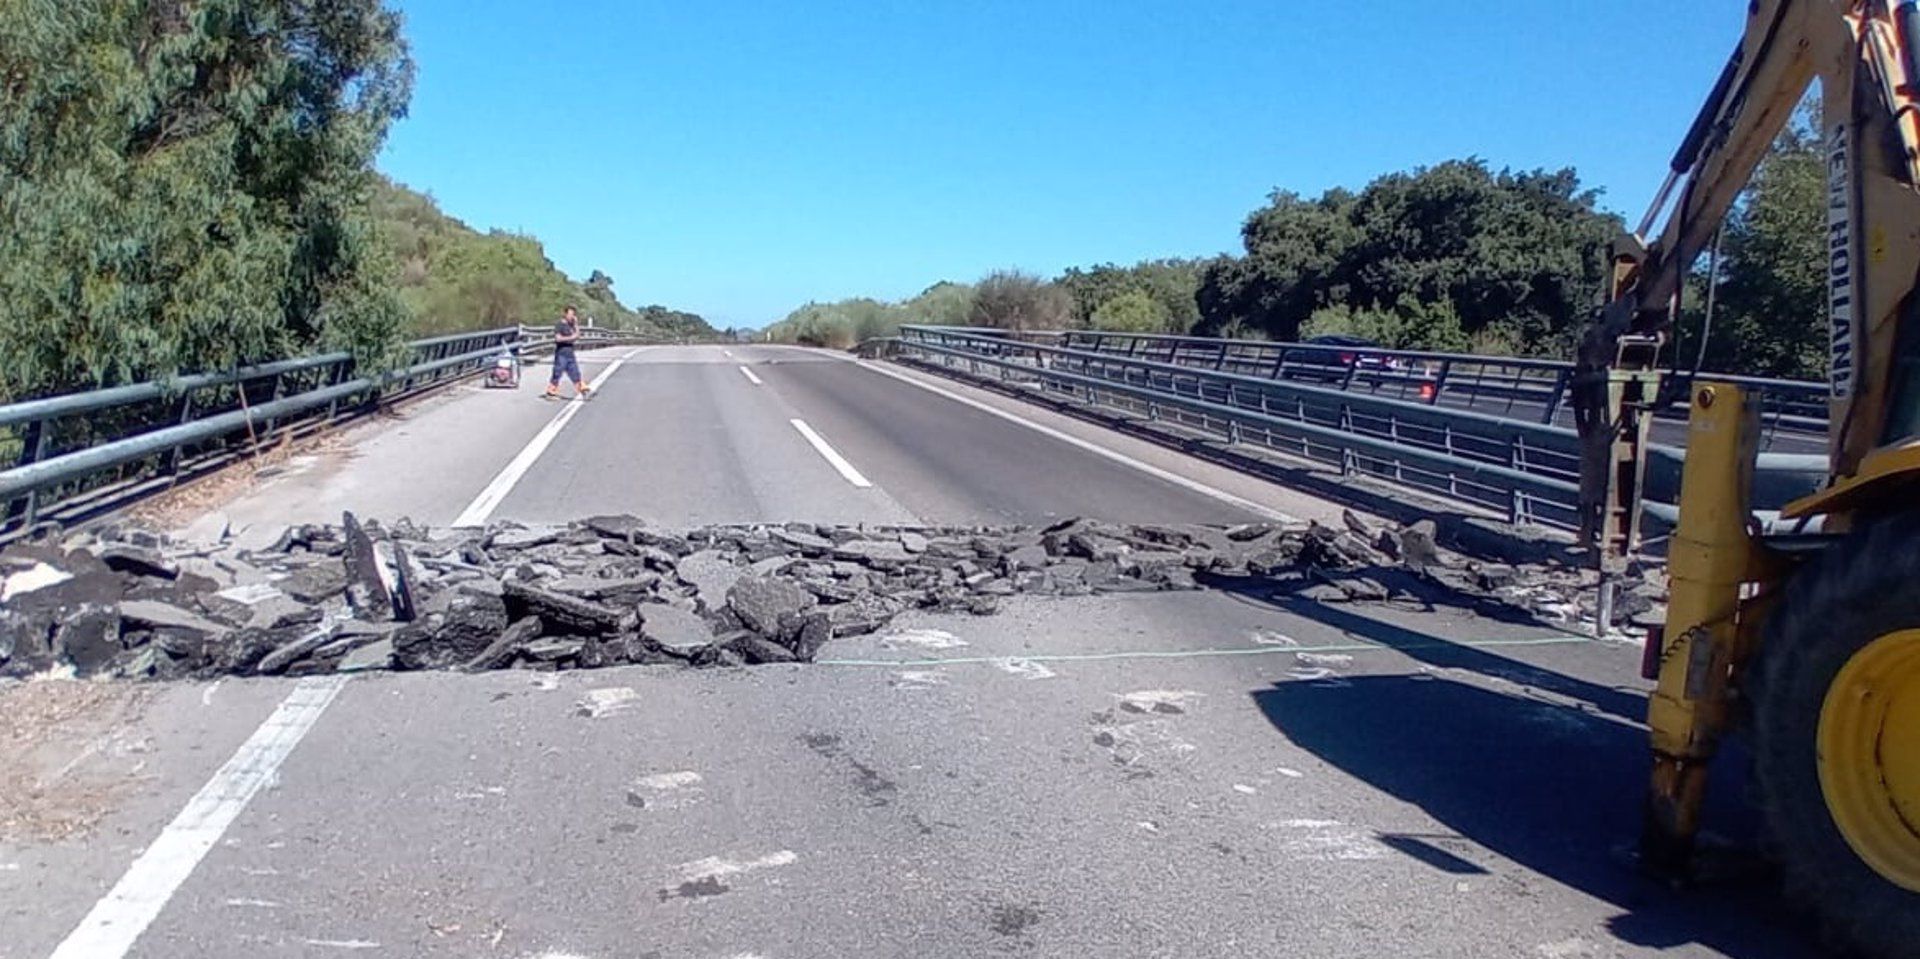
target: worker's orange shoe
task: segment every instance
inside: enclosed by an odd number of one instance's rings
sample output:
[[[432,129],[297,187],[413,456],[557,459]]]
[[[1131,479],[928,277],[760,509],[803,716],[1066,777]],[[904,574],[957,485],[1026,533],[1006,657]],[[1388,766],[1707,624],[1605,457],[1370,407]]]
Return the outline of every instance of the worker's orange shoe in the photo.
[[[543,399],[558,399],[560,395],[557,385],[550,385],[543,394]]]
[[[588,398],[592,393],[592,388],[584,384],[576,384],[576,397],[583,399]]]

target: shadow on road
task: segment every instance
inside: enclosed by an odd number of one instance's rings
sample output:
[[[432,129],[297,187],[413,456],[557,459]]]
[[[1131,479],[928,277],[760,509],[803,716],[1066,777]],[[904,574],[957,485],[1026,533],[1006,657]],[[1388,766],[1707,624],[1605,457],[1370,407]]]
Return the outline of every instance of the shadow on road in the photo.
[[[1639,691],[1596,683],[1502,655],[1485,648],[1470,646],[1359,614],[1347,608],[1294,596],[1294,591],[1310,582],[1305,579],[1280,580],[1211,576],[1206,584],[1244,601],[1271,606],[1339,630],[1346,634],[1394,649],[1418,661],[1439,668],[1463,670],[1495,679],[1540,689],[1583,702],[1602,713],[1633,723],[1644,721],[1646,696]],[[1501,623],[1551,627],[1525,611],[1497,603],[1486,602],[1455,607]],[[1413,576],[1398,568],[1359,571],[1395,588]],[[1424,608],[1428,612],[1450,605],[1444,599],[1428,598]],[[1438,594],[1428,586],[1429,596]]]
[[[1702,861],[1715,877],[1689,890],[1673,890],[1639,876],[1630,856],[1639,830],[1640,801],[1648,769],[1644,694],[1569,675],[1533,663],[1393,625],[1342,608],[1306,601],[1248,580],[1237,593],[1392,648],[1422,663],[1472,674],[1454,677],[1424,672],[1281,682],[1251,694],[1261,712],[1288,740],[1398,799],[1414,804],[1457,835],[1548,879],[1619,907],[1607,930],[1621,941],[1645,948],[1664,949],[1696,943],[1740,959],[1817,956],[1814,932],[1783,906],[1774,877],[1750,854],[1719,853]],[[1756,817],[1745,800],[1745,758],[1729,748],[1718,761],[1705,822],[1739,848],[1752,848]],[[1382,835],[1377,841],[1445,873],[1468,876],[1488,869],[1439,847],[1448,836]]]

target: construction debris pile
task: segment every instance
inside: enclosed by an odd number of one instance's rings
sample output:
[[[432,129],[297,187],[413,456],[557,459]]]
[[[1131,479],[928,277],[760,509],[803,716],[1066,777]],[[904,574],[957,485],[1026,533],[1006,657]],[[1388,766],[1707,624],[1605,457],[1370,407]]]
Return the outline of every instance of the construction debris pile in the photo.
[[[884,529],[803,524],[663,531],[626,516],[595,517],[560,528],[423,529],[404,520],[387,528],[345,515],[342,525],[291,527],[268,549],[192,548],[140,529],[114,528],[0,550],[0,675],[21,676],[55,669],[85,676],[164,678],[217,675],[297,675],[363,669],[573,669],[633,663],[746,665],[811,661],[829,639],[878,631],[901,612],[913,609],[991,614],[1005,597],[1195,589],[1209,582],[1285,581],[1305,599],[1339,602],[1410,599],[1408,583],[1480,592],[1543,588],[1541,576],[1467,564],[1437,548],[1430,523],[1376,531],[1352,516],[1343,530],[1317,524],[1216,527],[1100,524],[1076,519],[1047,528]]]

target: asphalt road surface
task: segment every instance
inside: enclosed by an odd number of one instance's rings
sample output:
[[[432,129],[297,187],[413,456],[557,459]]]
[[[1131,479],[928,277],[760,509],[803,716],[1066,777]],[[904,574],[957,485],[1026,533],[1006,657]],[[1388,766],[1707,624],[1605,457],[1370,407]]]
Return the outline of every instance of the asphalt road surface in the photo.
[[[414,674],[149,685],[32,683],[0,690],[0,957],[702,957],[1091,956],[1804,957],[1819,951],[1765,873],[1732,855],[1701,886],[1680,892],[1639,880],[1629,860],[1646,762],[1637,648],[1456,610],[1320,605],[1247,581],[1195,593],[1012,602],[996,617],[909,615],[880,635],[831,642],[814,665],[699,672],[640,667],[566,673]],[[1325,504],[1000,397],[800,350],[710,347],[597,352],[587,366],[603,387],[584,405],[541,403],[531,391],[462,390],[348,434],[182,525],[268,538],[282,522],[337,519],[339,509],[438,524],[479,517],[540,522],[618,510],[664,525],[797,519],[846,522],[1037,522],[1077,514],[1141,521],[1226,522],[1327,512]],[[1733,843],[1752,839],[1735,757],[1727,759],[1708,821]]]

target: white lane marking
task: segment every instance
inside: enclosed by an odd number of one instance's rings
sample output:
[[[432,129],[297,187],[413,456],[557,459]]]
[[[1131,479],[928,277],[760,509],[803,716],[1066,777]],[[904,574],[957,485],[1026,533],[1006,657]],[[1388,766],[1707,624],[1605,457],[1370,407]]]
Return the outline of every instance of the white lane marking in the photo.
[[[306,938],[302,940],[303,944],[320,947],[350,950],[364,950],[381,948],[381,944],[375,941],[365,940],[331,940]]]
[[[729,349],[723,349],[723,355],[729,358],[732,358],[734,354]]]
[[[791,424],[822,457],[852,485],[859,488],[869,488],[873,484],[803,420],[797,418],[789,420]]]
[[[1004,672],[1030,680],[1038,680],[1052,678],[1058,675],[1045,665],[1029,659],[1013,657],[995,660],[995,665]]]
[[[897,688],[910,690],[930,688],[947,685],[947,677],[938,670],[904,670],[897,673]]]
[[[1386,848],[1366,832],[1336,820],[1295,819],[1281,821],[1262,828],[1282,828],[1294,833],[1281,841],[1282,851],[1299,860],[1328,862],[1335,861],[1362,861],[1383,858],[1387,852]]]
[[[969,645],[966,641],[949,632],[943,630],[922,628],[900,630],[883,635],[880,640],[883,647],[890,648],[897,648],[901,646],[912,646],[929,649],[940,650],[964,647]]]
[[[642,787],[664,791],[695,787],[704,781],[699,773],[692,771],[677,771],[646,776],[636,779],[635,784]]]
[[[598,718],[624,711],[638,705],[640,698],[636,690],[631,687],[609,687],[589,690],[583,700],[575,704],[576,715],[588,718]]]
[[[1304,652],[1295,653],[1296,660],[1304,666],[1331,667],[1329,668],[1351,665],[1353,661],[1353,656],[1346,654],[1327,654]]]
[[[752,371],[747,367],[743,365],[738,368],[748,381],[757,386],[762,385],[762,380]]]
[[[1120,709],[1127,712],[1140,713],[1183,714],[1197,701],[1204,698],[1204,694],[1190,690],[1162,689],[1146,689],[1118,695]]]
[[[277,778],[278,769],[339,693],[349,677],[332,676],[303,680],[193,798],[60,945],[49,959],[119,959],[128,954],[135,942],[259,790]]]
[[[1127,455],[995,407],[972,398],[865,361],[848,360],[861,367],[928,391],[1063,442],[1093,454],[1152,476],[1193,492],[1204,495],[1268,519],[1285,522],[1296,521],[1296,517],[1134,458]]]
[[[745,861],[730,860],[719,857],[710,857],[680,865],[679,871],[683,878],[690,882],[710,878],[720,878],[765,868],[785,866],[797,861],[798,855],[790,850],[781,850],[765,856]]]
[[[585,405],[575,401],[566,405],[481,492],[451,524],[455,527],[474,527],[484,525],[493,512],[524,476],[570,421]],[[627,361],[640,351],[636,349],[613,361],[589,384],[595,391]]]

